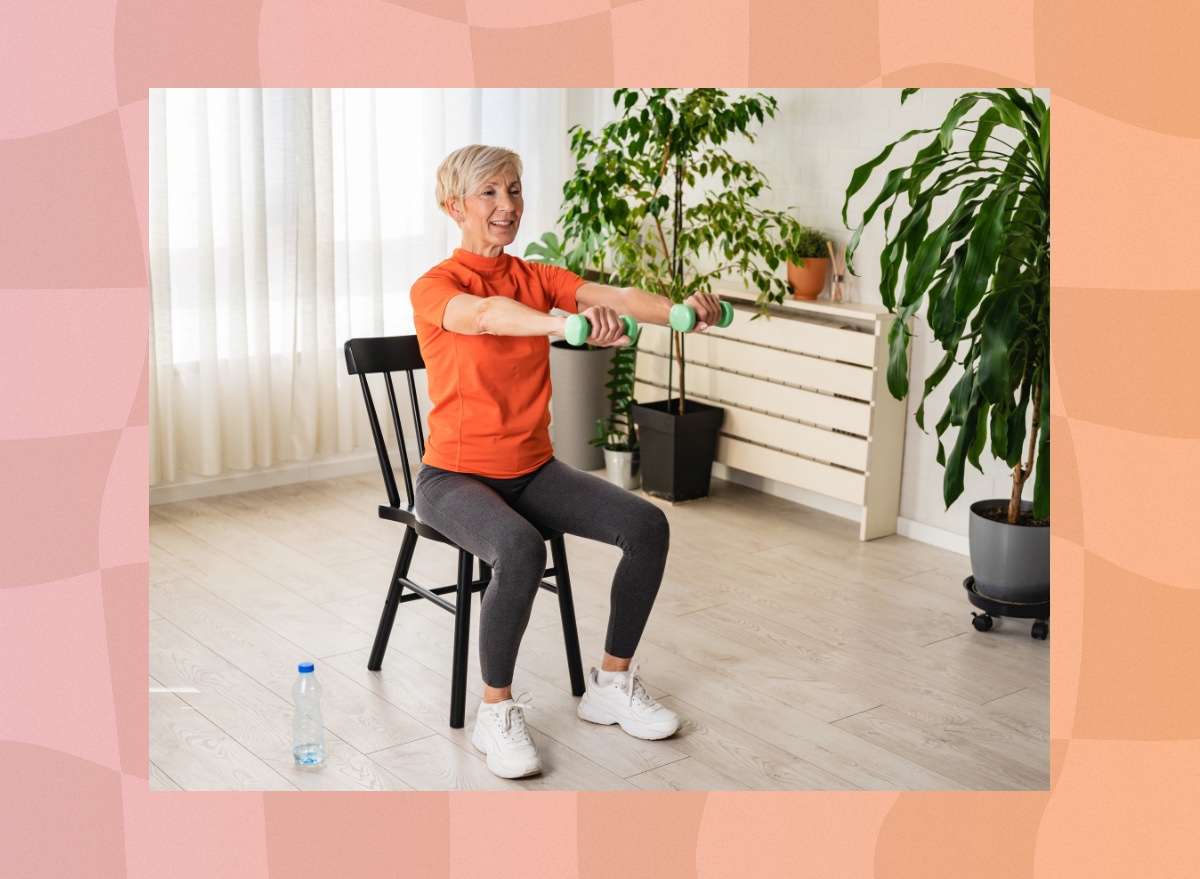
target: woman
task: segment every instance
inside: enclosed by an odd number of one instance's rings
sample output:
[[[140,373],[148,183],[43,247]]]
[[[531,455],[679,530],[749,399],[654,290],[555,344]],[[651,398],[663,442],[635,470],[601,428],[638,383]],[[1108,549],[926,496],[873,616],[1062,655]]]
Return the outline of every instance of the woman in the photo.
[[[613,578],[609,624],[601,666],[590,670],[578,713],[585,721],[618,725],[629,734],[646,739],[660,739],[676,732],[680,718],[649,696],[630,665],[664,572],[669,540],[667,519],[656,506],[610,483],[555,460],[549,439],[549,336],[563,336],[565,317],[548,314],[552,308],[586,315],[593,330],[586,342],[603,347],[628,343],[619,315],[628,313],[640,322],[667,324],[671,301],[648,292],[589,283],[566,269],[524,261],[503,252],[516,238],[523,210],[520,157],[508,149],[474,145],[447,155],[437,172],[437,204],[461,228],[462,247],[415,282],[411,292],[417,334],[427,370],[432,409],[426,450],[416,483],[416,515],[492,567],[494,576],[482,601],[478,649],[485,691],[471,738],[495,774],[513,779],[542,771],[536,748],[525,728],[521,702],[512,700],[511,687],[517,652],[546,563],[546,545],[533,523],[619,546],[625,551]],[[709,293],[690,298],[700,331],[720,317],[719,301]]]

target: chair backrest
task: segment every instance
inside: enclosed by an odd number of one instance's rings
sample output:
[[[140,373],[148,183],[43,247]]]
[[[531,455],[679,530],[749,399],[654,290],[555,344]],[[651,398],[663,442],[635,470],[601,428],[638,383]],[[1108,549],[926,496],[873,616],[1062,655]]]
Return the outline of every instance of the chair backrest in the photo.
[[[409,506],[414,503],[413,486],[403,429],[400,420],[392,373],[405,372],[409,394],[420,457],[425,453],[423,425],[413,373],[425,367],[416,335],[352,339],[346,342],[344,348],[349,374],[359,376],[373,437],[387,492],[389,505],[399,508],[400,500],[392,466],[367,378],[371,374],[383,374],[388,397],[391,418],[398,440],[403,475]]]

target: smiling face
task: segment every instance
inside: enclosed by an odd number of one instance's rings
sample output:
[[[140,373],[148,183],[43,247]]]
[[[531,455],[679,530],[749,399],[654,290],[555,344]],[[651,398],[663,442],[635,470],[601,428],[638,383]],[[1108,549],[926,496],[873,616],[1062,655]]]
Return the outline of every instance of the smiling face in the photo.
[[[505,247],[515,240],[524,206],[520,180],[511,166],[506,165],[486,177],[484,181],[467,194],[465,201],[448,199],[449,212],[462,230],[462,248],[476,254],[492,257],[499,256]]]

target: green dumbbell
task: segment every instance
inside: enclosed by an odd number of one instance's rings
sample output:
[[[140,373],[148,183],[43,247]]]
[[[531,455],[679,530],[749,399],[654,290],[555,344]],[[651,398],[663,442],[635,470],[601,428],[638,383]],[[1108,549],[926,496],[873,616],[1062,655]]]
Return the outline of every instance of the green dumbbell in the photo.
[[[587,318],[580,314],[573,314],[568,317],[565,324],[565,338],[572,345],[582,345],[591,333],[591,326]],[[639,330],[636,320],[631,315],[621,315],[620,318],[624,325],[625,333],[630,339],[629,345],[636,342]]]
[[[682,304],[676,304],[671,309],[669,315],[669,322],[671,327],[678,332],[688,332],[696,325],[696,313],[692,307]],[[727,327],[732,323],[734,312],[731,304],[725,301],[720,301],[722,315],[715,326],[722,328]]]

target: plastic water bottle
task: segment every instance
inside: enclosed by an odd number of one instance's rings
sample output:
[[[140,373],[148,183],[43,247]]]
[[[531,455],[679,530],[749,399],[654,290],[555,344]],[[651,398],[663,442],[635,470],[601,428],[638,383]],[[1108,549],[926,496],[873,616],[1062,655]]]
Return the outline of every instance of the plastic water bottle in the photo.
[[[292,689],[295,708],[293,722],[293,751],[295,762],[302,765],[312,765],[322,762],[325,754],[323,722],[320,705],[322,688],[314,673],[314,664],[310,662],[301,662],[298,667],[299,675]]]

